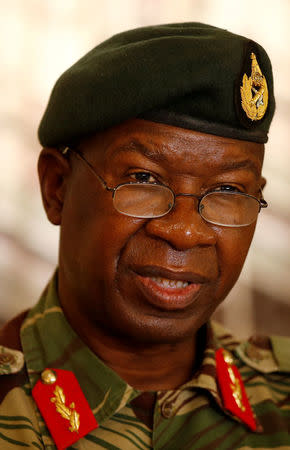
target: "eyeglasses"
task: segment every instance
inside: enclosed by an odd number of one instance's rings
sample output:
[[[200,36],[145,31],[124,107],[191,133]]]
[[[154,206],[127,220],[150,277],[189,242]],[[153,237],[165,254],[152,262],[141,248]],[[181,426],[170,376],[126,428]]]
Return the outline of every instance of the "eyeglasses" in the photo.
[[[83,155],[69,147],[66,147],[60,151],[65,155],[70,151],[80,159],[100,182],[106,190],[112,192],[113,205],[118,212],[128,216],[145,219],[149,219],[162,217],[169,213],[174,207],[176,202],[176,197],[195,197],[198,201],[198,211],[201,217],[207,222],[217,225],[227,227],[239,227],[248,226],[256,220],[261,208],[265,208],[269,205],[263,198],[261,189],[261,199],[245,193],[230,191],[212,191],[201,196],[187,193],[181,193],[175,194],[173,190],[168,186],[159,183],[151,182],[129,182],[120,184],[113,188],[108,186],[105,180],[97,173],[92,165],[85,159]]]

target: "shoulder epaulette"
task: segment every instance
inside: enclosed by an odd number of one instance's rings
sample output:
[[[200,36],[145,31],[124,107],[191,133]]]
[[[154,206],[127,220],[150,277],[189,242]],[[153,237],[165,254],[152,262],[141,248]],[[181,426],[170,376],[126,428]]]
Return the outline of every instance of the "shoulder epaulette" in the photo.
[[[0,376],[3,375],[12,374],[20,372],[24,365],[24,357],[22,352],[20,351],[11,349],[0,345]]]
[[[244,363],[262,373],[283,372],[290,372],[290,338],[288,337],[255,335],[247,341],[242,342],[235,350],[236,354]]]

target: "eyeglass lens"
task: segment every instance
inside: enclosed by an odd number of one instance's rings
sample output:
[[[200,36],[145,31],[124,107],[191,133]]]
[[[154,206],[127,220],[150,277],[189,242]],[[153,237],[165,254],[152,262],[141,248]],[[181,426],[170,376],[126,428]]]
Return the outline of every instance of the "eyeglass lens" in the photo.
[[[243,226],[248,225],[256,220],[258,214],[260,209],[259,202],[254,198],[237,193],[230,192],[226,193],[220,192],[213,192],[204,197],[199,207],[200,215],[207,221],[218,225]]]
[[[161,185],[145,184],[126,184],[118,187],[115,192],[114,199],[114,207],[121,213],[131,216],[142,218],[146,218],[161,217],[170,211],[174,203],[174,196],[171,190]]]
[[[161,185],[147,184],[136,184],[132,183],[119,186],[114,193],[114,207],[121,213],[130,216],[141,218],[154,218],[161,217],[168,213],[172,208],[174,204],[174,195],[172,191],[166,187]],[[199,206],[199,212],[203,219],[214,224],[228,226],[243,226],[248,225],[256,220],[260,207],[259,203],[256,199],[242,194],[231,192],[224,193],[222,192],[213,192],[206,195],[202,200]]]

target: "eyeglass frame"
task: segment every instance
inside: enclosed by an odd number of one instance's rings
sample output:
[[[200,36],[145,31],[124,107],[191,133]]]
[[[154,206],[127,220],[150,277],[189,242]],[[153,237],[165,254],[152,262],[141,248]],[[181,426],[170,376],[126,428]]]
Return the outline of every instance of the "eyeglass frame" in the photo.
[[[175,206],[177,197],[192,197],[197,199],[198,201],[197,209],[199,214],[207,223],[211,223],[218,226],[231,227],[231,228],[248,226],[256,220],[253,220],[250,224],[240,225],[219,225],[204,218],[201,214],[200,209],[200,205],[202,201],[205,197],[219,191],[214,191],[208,192],[204,195],[200,195],[187,193],[180,193],[176,194],[171,187],[161,183],[157,183],[137,182],[132,181],[132,182],[121,183],[113,188],[108,186],[106,182],[96,171],[94,167],[81,153],[69,146],[64,147],[60,148],[62,155],[66,156],[69,151],[76,155],[80,159],[85,163],[90,170],[93,175],[96,176],[103,186],[107,191],[112,192],[112,198],[113,200],[117,189],[125,185],[155,185],[162,186],[170,190],[173,195],[174,201],[171,208],[165,213],[157,216],[153,216],[152,219],[155,218],[163,217],[169,213]],[[262,189],[260,188],[259,190],[261,194],[261,199],[249,194],[241,192],[227,192],[226,195],[237,194],[247,197],[255,199],[259,204],[259,209],[258,214],[260,213],[261,209],[269,207],[267,201],[263,198]],[[130,217],[138,217],[130,214],[122,213],[115,208],[120,214],[126,215]],[[139,217],[139,218],[146,219],[143,217]]]

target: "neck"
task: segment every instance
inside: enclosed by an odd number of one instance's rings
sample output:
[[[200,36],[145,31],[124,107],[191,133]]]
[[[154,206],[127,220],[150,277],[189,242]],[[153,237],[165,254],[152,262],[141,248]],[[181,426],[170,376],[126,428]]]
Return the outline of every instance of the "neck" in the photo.
[[[138,390],[145,391],[172,390],[180,386],[189,380],[197,366],[200,364],[205,340],[203,336],[199,333],[185,340],[172,344],[151,344],[137,343],[132,339],[126,340],[119,337],[110,335],[90,322],[88,318],[75,313],[72,309],[71,306],[67,307],[66,303],[62,302],[63,309],[68,321],[77,334],[90,349],[109,367],[131,386]]]
[[[172,344],[138,344],[131,339],[130,342],[119,337],[109,335],[101,329],[94,327],[89,321],[78,318],[77,322],[70,315],[69,311],[65,311],[69,322],[75,331],[90,349],[109,367],[131,386],[142,391],[153,391],[174,389],[188,381],[192,375],[197,361],[196,348],[196,336],[184,341]]]
[[[104,362],[108,366],[112,369],[131,386],[142,391],[153,391],[174,389],[188,381],[192,375],[196,358],[196,351],[195,338],[173,344],[151,345],[130,344],[108,335],[97,330],[94,337],[83,336],[84,340],[87,344]]]

